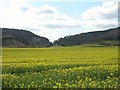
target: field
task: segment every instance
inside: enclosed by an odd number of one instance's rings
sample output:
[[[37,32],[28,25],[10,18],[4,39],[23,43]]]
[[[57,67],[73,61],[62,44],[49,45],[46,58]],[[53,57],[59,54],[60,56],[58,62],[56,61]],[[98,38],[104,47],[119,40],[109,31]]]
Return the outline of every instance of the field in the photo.
[[[118,77],[119,79],[118,70],[118,47],[99,47],[79,46],[75,46],[71,47],[60,47],[40,48],[3,48],[2,61],[3,65],[2,70],[2,84],[3,88],[118,88]]]

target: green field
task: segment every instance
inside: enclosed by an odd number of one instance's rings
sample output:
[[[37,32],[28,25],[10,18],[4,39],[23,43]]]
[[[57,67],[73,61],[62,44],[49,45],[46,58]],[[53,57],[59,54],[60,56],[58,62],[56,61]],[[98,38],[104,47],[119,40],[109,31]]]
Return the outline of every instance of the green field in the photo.
[[[3,65],[2,70],[2,84],[3,88],[118,88],[118,77],[119,79],[118,70],[118,47],[99,47],[79,46],[75,46],[71,47],[60,47],[40,48],[3,48],[2,61]]]

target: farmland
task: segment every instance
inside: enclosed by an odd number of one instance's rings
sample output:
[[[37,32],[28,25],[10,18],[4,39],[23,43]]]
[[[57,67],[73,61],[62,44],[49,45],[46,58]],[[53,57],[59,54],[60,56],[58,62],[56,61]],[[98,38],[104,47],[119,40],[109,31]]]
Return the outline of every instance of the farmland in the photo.
[[[2,87],[5,88],[118,88],[118,77],[119,79],[118,70],[118,47],[113,46],[105,47],[99,47],[79,46],[73,46],[69,47],[60,47],[40,48],[3,48],[2,59]]]

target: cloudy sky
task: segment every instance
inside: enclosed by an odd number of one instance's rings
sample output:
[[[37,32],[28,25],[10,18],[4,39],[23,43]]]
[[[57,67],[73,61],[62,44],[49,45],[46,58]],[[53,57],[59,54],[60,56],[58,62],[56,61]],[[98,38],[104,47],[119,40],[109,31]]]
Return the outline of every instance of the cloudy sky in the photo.
[[[3,28],[8,28],[25,29],[30,31],[36,34],[41,36],[46,37],[51,41],[53,41],[61,37],[63,37],[67,35],[72,35],[91,31],[104,30],[109,28],[113,28],[118,26],[118,4],[117,0],[99,0],[92,2],[89,0],[84,0],[79,1],[75,0],[57,0],[59,1],[51,0],[11,0],[0,0],[0,27]]]

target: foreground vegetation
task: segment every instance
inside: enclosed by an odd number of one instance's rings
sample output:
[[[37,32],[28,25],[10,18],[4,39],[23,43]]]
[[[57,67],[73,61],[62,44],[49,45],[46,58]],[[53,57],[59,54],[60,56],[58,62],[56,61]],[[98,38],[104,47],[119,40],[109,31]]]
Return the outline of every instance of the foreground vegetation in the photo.
[[[100,47],[78,46],[74,46],[72,47],[61,47],[41,48],[3,48],[3,59],[2,84],[3,88],[118,88],[118,77],[119,79],[118,70],[118,48],[116,47]]]

